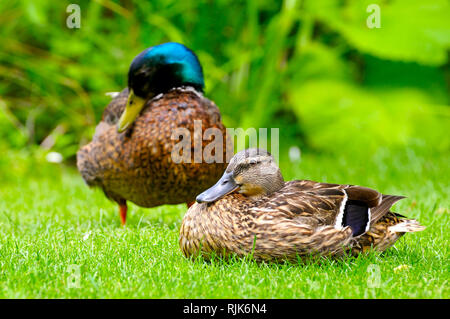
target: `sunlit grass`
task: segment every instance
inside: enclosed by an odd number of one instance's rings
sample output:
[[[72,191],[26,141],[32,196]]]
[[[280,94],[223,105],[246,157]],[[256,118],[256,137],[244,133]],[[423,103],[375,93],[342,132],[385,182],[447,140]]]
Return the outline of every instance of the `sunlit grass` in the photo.
[[[350,156],[344,153],[339,156],[304,154],[300,163],[293,164],[282,158],[281,166],[286,179],[304,178],[343,183],[355,183],[376,187],[386,193],[402,194],[409,197],[396,205],[394,210],[418,219],[428,227],[424,232],[406,235],[395,246],[384,254],[373,253],[367,256],[339,261],[324,260],[320,263],[292,264],[258,264],[250,260],[237,259],[226,262],[217,259],[210,263],[199,260],[192,261],[183,257],[178,246],[178,231],[186,207],[182,205],[144,209],[131,205],[127,226],[120,227],[116,205],[109,202],[99,190],[88,189],[74,169],[47,164],[41,161],[31,164],[19,156],[0,186],[0,297],[17,298],[221,298],[444,298],[450,297],[448,285],[448,234],[449,212],[448,157],[410,149],[397,152],[385,150],[371,156]],[[79,288],[69,288],[70,266],[80,267]],[[369,271],[375,267],[380,270],[380,282],[375,288]],[[6,165],[0,166],[3,172],[7,172]]]

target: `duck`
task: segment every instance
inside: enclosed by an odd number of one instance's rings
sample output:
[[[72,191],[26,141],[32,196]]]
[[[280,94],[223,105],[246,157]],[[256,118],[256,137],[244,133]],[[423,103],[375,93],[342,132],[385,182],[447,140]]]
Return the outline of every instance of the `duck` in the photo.
[[[226,128],[221,121],[221,114],[215,103],[204,96],[204,80],[202,67],[196,54],[183,44],[171,42],[153,46],[144,50],[132,60],[128,73],[128,86],[115,96],[104,110],[91,142],[81,147],[77,153],[77,167],[82,177],[88,186],[102,189],[106,197],[118,204],[121,224],[125,226],[128,208],[127,201],[142,207],[149,208],[167,204],[171,205],[184,203],[192,205],[198,193],[214,184],[227,166],[225,157],[231,157],[225,153],[233,154],[232,146],[226,138]],[[218,131],[216,139],[222,139],[227,146],[217,150],[217,154],[202,152],[210,141],[202,137],[208,129]],[[185,142],[184,148],[180,148],[180,142]]]
[[[217,183],[197,196],[196,203],[189,208],[183,218],[179,234],[179,246],[185,257],[192,258],[200,256],[209,261],[214,256],[223,258],[251,256],[254,260],[271,262],[286,261],[296,262],[301,259],[353,256],[372,250],[383,251],[390,247],[407,232],[416,232],[426,229],[416,220],[407,218],[391,211],[391,206],[404,196],[384,195],[376,190],[362,186],[325,183],[308,180],[284,181],[282,174],[272,155],[264,149],[251,148],[240,151],[232,157],[225,171]]]

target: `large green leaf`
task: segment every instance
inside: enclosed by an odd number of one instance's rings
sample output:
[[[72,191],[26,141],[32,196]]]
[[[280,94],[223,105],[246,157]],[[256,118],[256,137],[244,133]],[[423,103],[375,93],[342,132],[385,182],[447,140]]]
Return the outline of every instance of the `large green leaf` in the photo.
[[[447,150],[450,146],[450,140],[446,131],[450,124],[450,113],[447,107],[442,105],[431,105],[429,97],[421,91],[413,88],[370,90],[358,87],[353,84],[327,79],[309,81],[299,86],[293,87],[289,90],[289,102],[295,112],[303,121],[303,128],[308,132],[308,136],[312,143],[320,148],[338,152],[342,149],[361,149],[374,151],[379,147],[404,145],[419,140],[423,143],[429,143],[441,150]]]
[[[350,45],[363,52],[387,59],[407,61],[413,61],[428,65],[441,65],[447,62],[447,53],[450,43],[450,9],[449,2],[445,0],[431,0],[427,1],[415,0],[403,0],[387,1],[361,0],[344,2],[336,0],[311,0],[306,3],[305,9],[319,21],[341,34]],[[367,24],[368,17],[375,12],[367,9],[370,4],[377,4],[380,9],[380,28],[369,28]]]

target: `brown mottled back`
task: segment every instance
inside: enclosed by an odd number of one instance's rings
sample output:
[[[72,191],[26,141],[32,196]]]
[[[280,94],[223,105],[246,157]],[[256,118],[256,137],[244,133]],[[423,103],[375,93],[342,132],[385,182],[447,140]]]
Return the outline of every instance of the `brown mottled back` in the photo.
[[[171,158],[172,148],[180,141],[170,139],[174,130],[181,127],[188,129],[194,139],[194,120],[201,120],[203,132],[207,128],[217,128],[222,132],[225,144],[225,128],[221,121],[220,112],[215,104],[198,93],[188,89],[178,88],[149,101],[130,129],[123,133],[118,133],[116,124],[126,105],[128,90],[124,90],[105,109],[102,120],[97,127],[92,142],[81,148],[77,154],[77,166],[83,178],[88,185],[102,188],[107,197],[119,203],[128,200],[142,207],[152,207],[164,204],[188,203],[194,201],[197,194],[214,184],[226,167],[225,147],[223,151],[223,163],[208,163],[204,160],[200,163],[194,163],[194,147],[191,151],[191,163],[174,163]],[[203,141],[200,135],[195,137],[201,139],[202,150],[211,141]]]

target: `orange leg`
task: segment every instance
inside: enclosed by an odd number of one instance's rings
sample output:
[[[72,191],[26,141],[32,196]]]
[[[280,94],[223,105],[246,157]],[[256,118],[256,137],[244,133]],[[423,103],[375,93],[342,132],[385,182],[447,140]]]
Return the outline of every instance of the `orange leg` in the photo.
[[[189,208],[196,202],[194,201],[192,202],[187,203],[187,207]]]
[[[126,200],[124,203],[120,203],[119,206],[119,213],[121,221],[122,226],[124,226],[126,222],[127,210],[127,205]]]

